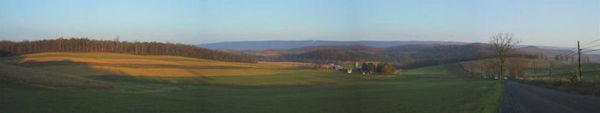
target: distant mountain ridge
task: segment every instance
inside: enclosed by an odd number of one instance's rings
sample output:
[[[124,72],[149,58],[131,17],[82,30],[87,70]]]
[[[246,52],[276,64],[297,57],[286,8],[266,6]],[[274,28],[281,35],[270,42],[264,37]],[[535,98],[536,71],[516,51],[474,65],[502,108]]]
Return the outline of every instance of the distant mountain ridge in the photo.
[[[261,61],[293,61],[300,62],[323,63],[349,62],[360,61],[358,62],[371,61],[388,62],[408,69],[413,68],[450,63],[483,59],[494,57],[496,53],[494,51],[487,43],[470,43],[466,44],[411,44],[387,47],[378,47],[363,45],[340,45],[318,46],[311,46],[282,50],[244,51],[255,56]],[[569,50],[559,49],[546,49],[535,46],[527,46],[521,45],[515,49],[517,50],[515,56],[532,58],[536,58],[551,60],[558,60],[554,58],[562,57],[561,58],[570,53]],[[597,55],[585,54],[583,57],[592,62],[598,62],[600,57]]]
[[[222,42],[216,43],[200,44],[196,46],[213,49],[232,50],[277,50],[297,48],[313,46],[323,46],[344,45],[362,45],[376,47],[389,47],[405,45],[424,44],[429,44],[452,45],[461,45],[468,44],[464,42],[442,41],[337,41],[315,40],[292,41],[274,40],[269,41],[244,41]]]
[[[309,62],[318,63],[327,63],[343,61],[373,61],[390,62],[394,64],[410,64],[415,63],[431,65],[453,62],[472,60],[491,57],[494,53],[488,45],[480,43],[470,43],[472,44],[454,45],[430,44],[413,44],[379,48],[363,45],[346,45],[324,46],[316,46],[297,48],[286,50],[279,50],[280,56],[266,56],[261,59],[265,59],[271,57],[276,60],[283,59],[291,61]],[[277,51],[268,51],[274,53]]]

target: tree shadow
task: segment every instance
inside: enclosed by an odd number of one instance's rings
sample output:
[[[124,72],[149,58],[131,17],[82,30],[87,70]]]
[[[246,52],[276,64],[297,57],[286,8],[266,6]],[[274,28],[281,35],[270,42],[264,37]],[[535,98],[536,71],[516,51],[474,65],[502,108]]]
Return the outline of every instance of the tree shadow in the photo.
[[[12,56],[10,57],[3,57],[0,59],[3,63],[0,63],[0,77],[8,81],[26,84],[34,86],[50,88],[82,89],[105,90],[115,89],[116,88],[114,84],[108,82],[97,80],[89,79],[81,76],[58,72],[33,68],[35,66],[40,66],[62,64],[67,64],[86,65],[66,60],[53,62],[41,63],[36,63],[23,61],[24,56]]]

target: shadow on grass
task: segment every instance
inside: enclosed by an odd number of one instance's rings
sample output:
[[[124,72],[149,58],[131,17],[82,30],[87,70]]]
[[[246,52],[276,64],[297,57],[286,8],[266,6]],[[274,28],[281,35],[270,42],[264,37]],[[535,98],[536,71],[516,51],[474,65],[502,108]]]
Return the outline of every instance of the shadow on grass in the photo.
[[[243,67],[227,66],[189,66],[181,65],[161,64],[111,64],[99,63],[95,63],[92,65],[100,66],[120,67],[131,68],[169,68],[190,69],[238,69]],[[68,60],[64,60],[60,61],[56,61],[36,62],[27,62],[19,63],[19,65],[24,66],[46,66],[65,65],[71,65],[75,64],[82,65],[91,65],[90,63],[75,62]]]
[[[13,56],[8,58],[3,58],[4,62],[12,62],[17,64],[15,65],[6,64],[4,63],[0,64],[0,78],[8,81],[12,81],[16,82],[40,87],[55,88],[80,89],[87,89],[100,90],[115,89],[114,85],[110,83],[102,81],[89,79],[74,75],[67,74],[63,73],[53,72],[43,70],[39,70],[30,68],[26,65],[20,64],[20,63],[24,57],[22,56]],[[60,61],[56,63],[66,64],[71,63],[75,63],[70,61]],[[78,65],[84,65],[83,63]]]

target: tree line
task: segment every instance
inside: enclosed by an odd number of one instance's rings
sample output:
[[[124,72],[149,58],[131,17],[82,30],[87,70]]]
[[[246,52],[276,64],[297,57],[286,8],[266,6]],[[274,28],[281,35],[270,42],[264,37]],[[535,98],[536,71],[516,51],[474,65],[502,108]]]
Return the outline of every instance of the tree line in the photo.
[[[406,45],[383,48],[377,48],[366,46],[320,46],[308,48],[301,48],[307,52],[294,52],[284,53],[280,56],[272,57],[258,57],[261,59],[275,61],[289,61],[308,62],[320,64],[341,62],[350,61],[366,61],[389,62],[390,64],[397,65],[401,68],[406,69],[410,69],[428,66],[466,61],[476,60],[495,57],[495,52],[488,44],[476,43],[471,44],[461,45]]]
[[[17,42],[9,41],[0,41],[0,56],[9,56],[27,54],[45,52],[102,52],[121,53],[139,55],[167,55],[189,57],[224,61],[243,62],[256,62],[255,57],[245,54],[235,54],[227,52],[207,49],[189,45],[174,43],[148,42],[141,42],[137,41],[133,42],[114,40],[96,40],[84,38],[74,38],[66,39],[61,37],[57,39],[29,41],[27,40]]]
[[[392,74],[396,73],[396,69],[390,64],[388,63],[379,64],[371,63],[362,63],[361,66],[360,71],[364,73],[365,74],[380,74],[385,75]]]
[[[357,51],[344,50],[328,49],[323,49],[321,50],[315,50],[300,54],[283,54],[282,57],[286,60],[291,61],[304,62],[308,62],[320,64],[330,63],[334,62],[353,61],[373,61],[380,60],[382,59],[378,56],[363,52]]]

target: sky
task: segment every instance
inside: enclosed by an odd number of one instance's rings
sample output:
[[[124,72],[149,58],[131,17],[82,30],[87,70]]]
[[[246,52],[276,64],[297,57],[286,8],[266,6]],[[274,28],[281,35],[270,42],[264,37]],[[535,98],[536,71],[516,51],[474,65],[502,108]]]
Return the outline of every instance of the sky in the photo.
[[[0,40],[26,40],[53,39],[59,37],[85,37],[95,39],[114,40],[117,36],[121,40],[156,41],[195,44],[230,41],[279,40],[335,40],[344,41],[367,40],[392,41],[449,41],[472,42],[487,42],[492,34],[503,32],[513,33],[523,44],[573,47],[578,39],[584,43],[600,39],[600,0],[0,0]]]

